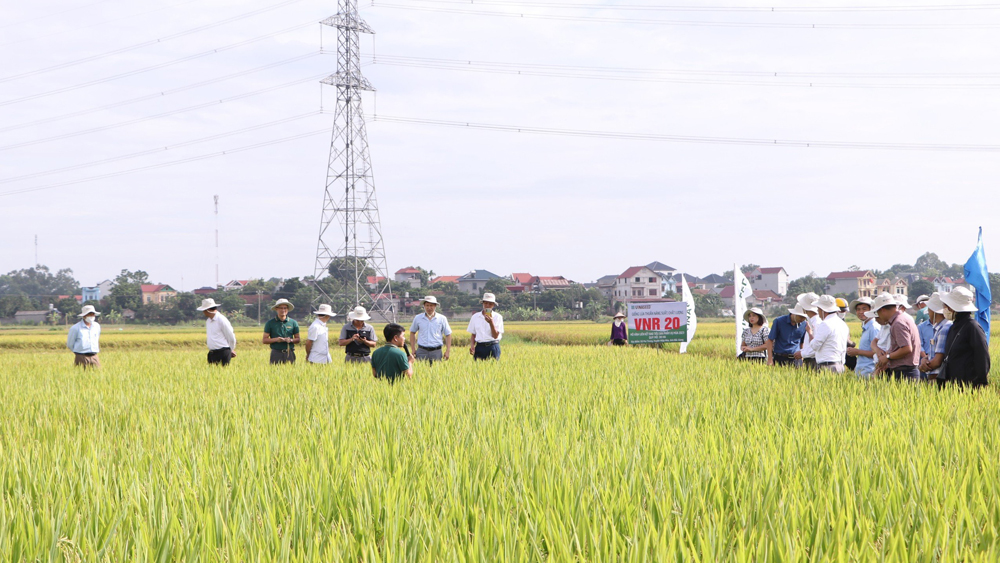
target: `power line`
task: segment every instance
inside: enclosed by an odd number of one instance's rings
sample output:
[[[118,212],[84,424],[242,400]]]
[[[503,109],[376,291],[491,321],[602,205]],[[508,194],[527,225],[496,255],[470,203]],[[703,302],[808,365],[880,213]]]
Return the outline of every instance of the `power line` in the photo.
[[[208,24],[153,40],[137,44],[96,55],[62,63],[48,67],[0,78],[0,83],[2,83],[77,65],[148,46],[192,34],[273,10],[298,2],[303,0],[284,0],[283,2],[260,9]]]
[[[890,29],[907,30],[948,29],[963,30],[1000,28],[1000,24],[978,23],[966,24],[862,24],[757,22],[686,20],[669,20],[642,18],[630,18],[591,16],[577,16],[489,11],[452,8],[443,8],[381,3],[373,3],[372,6],[403,10],[522,19],[533,19],[557,21],[586,22],[693,27],[756,28],[798,29],[858,29],[871,30]]]
[[[0,179],[0,184],[10,183],[65,172],[91,167],[164,152],[244,133],[291,122],[321,114],[321,111],[313,111],[307,113],[223,133],[171,145],[89,162],[19,176]]]
[[[416,124],[516,133],[627,140],[707,144],[744,145],[807,148],[831,148],[873,150],[939,151],[952,152],[1000,152],[1000,145],[893,143],[788,140],[756,138],[719,137],[620,132],[589,130],[579,130],[479,123],[378,115],[373,117],[373,121],[381,121],[393,123]]]
[[[264,70],[296,62],[319,55],[318,51],[247,70],[216,78],[203,81],[185,86],[170,89],[143,96],[92,108],[8,126],[0,128],[0,132],[4,132],[53,122],[120,107],[152,99],[160,98],[180,92],[193,89],[247,75]]]
[[[316,81],[328,75],[324,73],[298,80],[217,100],[153,115],[79,131],[8,145],[0,146],[0,151],[4,151],[47,142],[99,132],[160,118],[174,115],[208,107],[213,107],[225,103],[296,85]]]
[[[416,2],[455,5],[489,5],[581,10],[648,11],[677,12],[747,12],[788,13],[807,12],[811,13],[840,12],[904,12],[994,10],[1000,9],[1000,4],[996,3],[975,4],[905,5],[894,6],[888,5],[858,6],[789,6],[785,7],[775,6],[704,6],[682,5],[645,5],[541,2],[530,2],[515,0],[411,0]],[[372,6],[378,5],[373,1]]]
[[[689,71],[595,67],[576,67],[553,65],[484,62],[381,55],[373,58],[373,64],[401,67],[512,75],[614,81],[723,85],[774,86],[804,88],[908,89],[1000,89],[1000,83],[953,83],[949,84],[921,83],[878,83],[789,81],[793,76],[789,73],[746,73],[740,72],[728,73],[716,71]],[[767,77],[771,80],[758,80],[727,78],[678,78],[674,74],[700,76],[744,76]]]
[[[172,166],[202,160],[219,157],[231,154],[309,137],[321,134],[329,134],[329,128],[324,128],[287,137],[240,147],[224,151],[141,167],[95,176],[47,185],[13,190],[0,193],[0,197],[45,190],[82,183],[104,179],[150,170]]]
[[[1,102],[0,107],[37,99],[99,84],[108,82],[192,60],[236,48],[310,26],[315,25],[314,20],[275,32],[259,36],[253,38],[185,57],[103,78],[89,81],[66,87]]]

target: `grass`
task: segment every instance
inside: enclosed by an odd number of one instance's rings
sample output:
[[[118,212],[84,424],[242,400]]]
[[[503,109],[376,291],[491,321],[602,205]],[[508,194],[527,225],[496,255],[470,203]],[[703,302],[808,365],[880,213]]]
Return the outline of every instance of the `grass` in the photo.
[[[731,359],[731,325],[704,323],[687,356],[652,348],[623,349],[589,345],[607,337],[608,325],[512,323],[501,363],[473,363],[461,347],[450,362],[418,368],[416,378],[392,387],[373,380],[365,369],[345,365],[270,367],[253,331],[241,331],[240,357],[227,370],[205,366],[203,334],[188,330],[107,330],[101,371],[73,370],[60,334],[32,331],[0,335],[0,561],[883,561],[1000,561],[1000,437],[997,392],[972,393],[736,364]],[[559,346],[539,341],[543,335],[577,345]]]

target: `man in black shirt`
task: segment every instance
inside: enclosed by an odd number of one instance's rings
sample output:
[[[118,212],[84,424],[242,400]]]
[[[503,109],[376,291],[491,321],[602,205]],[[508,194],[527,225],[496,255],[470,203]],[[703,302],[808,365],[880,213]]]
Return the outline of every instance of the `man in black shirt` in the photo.
[[[358,306],[348,314],[348,323],[343,326],[338,341],[339,345],[345,347],[345,361],[351,363],[371,363],[371,349],[377,345],[377,338],[373,327],[366,322],[371,319],[364,307]]]

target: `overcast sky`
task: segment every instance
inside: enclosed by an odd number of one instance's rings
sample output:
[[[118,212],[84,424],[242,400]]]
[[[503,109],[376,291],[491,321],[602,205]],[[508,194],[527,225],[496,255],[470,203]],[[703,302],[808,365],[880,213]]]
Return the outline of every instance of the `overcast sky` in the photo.
[[[998,152],[885,150],[664,142],[498,132],[371,120],[377,106],[378,115],[545,128],[706,137],[901,144],[1000,145],[1000,10],[927,11],[681,12],[586,8],[595,5],[667,5],[647,0],[586,0],[585,8],[532,7],[526,2],[483,4],[385,0],[431,12],[362,3],[362,15],[378,34],[362,40],[364,58],[399,56],[541,65],[615,69],[710,71],[716,74],[639,74],[645,81],[519,75],[368,64],[363,71],[379,92],[365,96],[370,146],[389,271],[416,264],[450,276],[476,269],[564,276],[583,282],[655,259],[699,276],[732,268],[733,262],[785,267],[793,277],[849,268],[884,268],[932,250],[949,262],[965,262],[983,225],[988,260],[1000,261],[1000,216],[997,209]],[[333,116],[317,112],[332,109],[336,93],[316,78],[336,69],[335,55],[320,55],[320,26],[315,24],[174,64],[167,64],[334,15],[337,3],[303,0],[178,37],[171,36],[279,4],[279,0],[153,2],[144,0],[0,0],[0,240],[0,272],[32,266],[38,234],[38,260],[54,269],[70,267],[85,286],[112,277],[123,268],[146,270],[152,280],[188,290],[215,283],[213,194],[220,195],[221,280],[312,274]],[[232,154],[35,191],[23,191],[208,155],[321,130],[327,132]],[[704,3],[688,0],[668,4],[761,6],[750,0]],[[943,3],[881,0],[878,5],[927,6]],[[335,29],[323,29],[324,48],[335,49]],[[235,74],[233,78],[179,91],[172,90]],[[251,73],[243,72],[297,57],[302,59]],[[731,22],[738,26],[695,25],[676,22]],[[299,82],[239,99],[231,97]],[[774,7],[813,4],[769,1]],[[822,6],[859,5],[852,0]]]

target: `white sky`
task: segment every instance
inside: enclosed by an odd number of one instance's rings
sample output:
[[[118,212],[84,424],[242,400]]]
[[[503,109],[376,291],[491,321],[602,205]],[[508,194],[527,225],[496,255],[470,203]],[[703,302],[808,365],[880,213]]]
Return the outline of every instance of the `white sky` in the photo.
[[[252,17],[125,52],[11,80],[3,79],[179,33],[279,3],[275,1],[0,0],[0,272],[32,266],[37,233],[40,262],[54,268],[71,267],[85,286],[113,276],[123,268],[147,270],[152,280],[188,290],[214,283],[212,194],[221,195],[221,280],[312,274],[330,133],[225,156],[12,196],[1,194],[214,153],[331,127],[332,115],[314,116],[155,154],[11,182],[6,179],[165,147],[318,111],[321,89],[316,80],[204,108],[62,139],[51,138],[181,109],[335,71],[335,55],[318,56],[209,85],[36,126],[2,130],[12,126],[154,94],[319,51],[319,25],[128,77],[24,101],[11,101],[174,60],[327,17],[336,12],[336,1],[301,0]],[[1000,169],[997,152],[898,151],[670,143],[520,134],[368,121],[368,131],[390,272],[412,264],[455,276],[480,267],[502,274],[521,271],[587,281],[657,259],[696,276],[730,269],[734,262],[785,267],[793,277],[850,267],[884,268],[931,250],[950,262],[964,262],[974,249],[977,225],[984,226],[987,257],[1000,261],[1000,232],[995,185]],[[378,114],[426,119],[669,135],[889,143],[1000,145],[1000,10],[767,13],[655,12],[461,5],[395,0],[390,3],[451,9],[710,22],[881,25],[832,29],[689,26],[515,18],[380,7],[361,0],[363,16],[379,35],[362,39],[366,59],[375,54],[535,64],[716,71],[839,73],[970,73],[963,77],[849,78],[822,76],[788,80],[795,83],[981,85],[974,88],[844,88],[787,86],[765,77],[740,78],[768,85],[698,84],[588,80],[369,65],[363,71],[376,87]],[[760,2],[733,0],[721,3],[620,0],[619,5],[761,6]],[[996,27],[899,29],[898,25],[995,25]],[[878,5],[925,6],[944,3],[881,0]],[[335,30],[324,28],[324,48],[335,49]],[[323,87],[327,111],[335,99],[332,87]],[[366,96],[366,111],[373,114],[375,97]],[[861,5],[851,0],[822,6]]]

